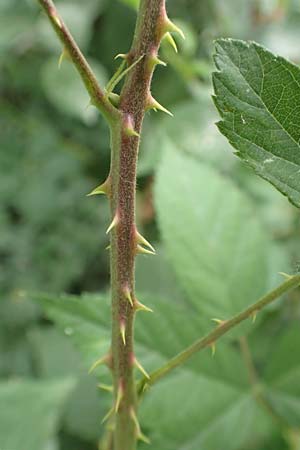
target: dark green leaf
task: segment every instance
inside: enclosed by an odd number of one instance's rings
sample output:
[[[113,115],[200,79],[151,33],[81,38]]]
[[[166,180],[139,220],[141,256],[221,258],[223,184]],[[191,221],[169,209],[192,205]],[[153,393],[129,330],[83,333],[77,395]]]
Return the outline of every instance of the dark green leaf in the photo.
[[[258,175],[272,183],[275,187],[288,197],[293,204],[300,207],[300,150],[299,146],[300,132],[300,109],[299,105],[300,97],[300,71],[298,67],[283,58],[273,54],[257,44],[228,39],[217,40],[215,61],[218,70],[213,77],[216,97],[215,102],[223,119],[218,125],[220,130],[237,150],[237,155],[256,171]]]

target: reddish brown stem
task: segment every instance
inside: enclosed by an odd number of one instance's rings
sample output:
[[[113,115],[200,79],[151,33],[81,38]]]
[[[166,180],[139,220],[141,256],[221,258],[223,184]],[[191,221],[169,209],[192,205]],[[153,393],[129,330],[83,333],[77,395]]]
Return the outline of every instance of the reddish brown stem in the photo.
[[[127,76],[121,94],[119,110],[122,118],[112,131],[111,201],[112,218],[117,218],[115,227],[111,236],[111,274],[112,296],[112,349],[114,384],[116,393],[121,381],[123,387],[122,398],[119,409],[116,415],[116,424],[114,450],[135,450],[139,431],[135,419],[137,412],[137,398],[134,374],[134,320],[136,309],[128,300],[128,293],[135,303],[135,259],[137,252],[137,232],[135,222],[136,169],[139,146],[139,137],[145,112],[151,105],[150,85],[158,51],[163,32],[163,24],[166,18],[165,5],[165,0],[142,0],[140,6],[133,44],[127,58],[129,65],[141,58],[140,62],[134,66]],[[125,326],[125,346],[121,330]]]

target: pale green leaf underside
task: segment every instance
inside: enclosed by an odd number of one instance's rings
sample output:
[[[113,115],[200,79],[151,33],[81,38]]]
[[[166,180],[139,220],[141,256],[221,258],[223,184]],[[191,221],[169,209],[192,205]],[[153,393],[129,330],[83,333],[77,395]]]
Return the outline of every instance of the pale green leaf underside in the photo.
[[[0,383],[0,402],[1,406],[0,415],[0,448],[4,450],[41,450],[45,448],[51,437],[55,435],[58,430],[58,421],[64,401],[71,391],[75,384],[74,380],[68,379],[57,381],[12,381]]]
[[[257,217],[252,204],[232,183],[206,164],[170,148],[165,151],[158,173],[156,183],[156,201],[159,225],[168,255],[185,293],[198,313],[204,329],[208,330],[212,318],[226,319],[246,308],[269,290],[269,279],[268,256],[271,247],[271,243]]]
[[[217,41],[215,61],[218,72],[213,74],[213,79],[215,91],[215,102],[223,120],[217,124],[220,130],[237,150],[237,155],[255,170],[257,174],[271,183],[289,199],[296,206],[300,207],[300,150],[299,146],[300,136],[300,71],[298,67],[281,57],[275,55],[255,43],[248,43],[238,40],[222,39]]]

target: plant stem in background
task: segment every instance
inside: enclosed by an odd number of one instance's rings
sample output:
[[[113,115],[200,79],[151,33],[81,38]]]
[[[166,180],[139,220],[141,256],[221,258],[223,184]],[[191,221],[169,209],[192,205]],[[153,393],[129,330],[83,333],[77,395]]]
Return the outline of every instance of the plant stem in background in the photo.
[[[280,416],[278,414],[271,404],[266,396],[264,391],[264,387],[260,381],[250,350],[247,338],[244,336],[239,339],[239,343],[241,352],[245,366],[247,370],[249,382],[250,386],[251,386],[253,395],[256,401],[277,424],[286,431],[290,429],[289,424]]]

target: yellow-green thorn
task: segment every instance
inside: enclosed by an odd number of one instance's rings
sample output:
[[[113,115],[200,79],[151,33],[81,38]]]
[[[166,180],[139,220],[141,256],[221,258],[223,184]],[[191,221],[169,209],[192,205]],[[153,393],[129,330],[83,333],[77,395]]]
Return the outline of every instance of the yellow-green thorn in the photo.
[[[120,58],[126,60],[127,58],[127,54],[124,54],[121,53],[117,54],[114,58],[115,60]]]
[[[62,23],[58,16],[55,14],[51,14],[51,16],[53,20],[60,29],[62,28]]]
[[[212,321],[219,325],[219,326],[224,324],[225,321],[217,318],[212,318],[211,321]]]
[[[123,387],[121,382],[120,381],[118,388],[117,395],[114,408],[115,409],[115,413],[118,413],[122,399],[123,399],[124,391]]]
[[[258,311],[254,311],[252,314],[252,323],[254,324],[256,321]]]
[[[152,309],[148,307],[136,300],[135,303],[135,307],[136,311],[142,311],[149,312],[153,313],[153,310]]]
[[[121,320],[120,323],[120,333],[124,346],[126,346],[126,326],[125,321]]]
[[[135,367],[144,375],[145,379],[146,377],[149,381],[150,377],[150,376],[140,363],[137,359],[138,358],[134,358],[134,363]]]
[[[135,130],[134,122],[132,116],[129,114],[128,113],[125,117],[124,122],[124,133],[129,137],[140,137],[139,133]]]
[[[133,408],[131,408],[130,413],[132,419],[134,423],[136,430],[136,435],[138,439],[146,443],[146,444],[150,444],[150,440],[142,433],[140,425],[137,417],[135,412]]]
[[[140,134],[133,129],[134,128],[128,127],[124,129],[125,133],[128,137],[140,137]]]
[[[176,53],[178,53],[178,49],[175,41],[171,34],[168,32],[167,32],[164,37],[164,38],[173,48]]]
[[[142,254],[152,255],[156,255],[156,253],[141,246],[142,245],[137,245],[137,253]]]
[[[212,355],[214,358],[216,351],[216,344],[213,342],[211,345],[211,349]]]
[[[113,392],[113,386],[101,383],[100,383],[96,386],[99,388],[105,391],[109,392]]]
[[[104,188],[103,184],[96,187],[96,188],[92,190],[88,195],[87,193],[87,196],[100,195],[98,194],[105,195],[108,193],[104,190]]]
[[[107,363],[107,355],[105,355],[105,356],[99,359],[93,363],[88,372],[90,374],[99,366]]]
[[[113,230],[111,229],[115,228],[119,221],[119,218],[117,213],[116,213],[111,223],[106,231],[106,234],[108,234]]]
[[[167,63],[161,60],[156,56],[155,57],[154,55],[149,58],[149,63],[152,68],[158,65],[161,65],[165,67],[167,66]]]
[[[110,194],[110,178],[108,177],[105,182],[98,186],[90,192],[87,196],[99,195],[105,195],[109,196]]]
[[[173,117],[173,114],[152,97],[151,97],[148,103],[147,108],[148,109],[160,110],[160,111],[164,112],[172,117]]]
[[[287,279],[291,279],[293,276],[283,272],[279,272],[279,275],[283,275],[282,276]]]
[[[167,19],[166,26],[165,25],[165,30],[169,32],[173,32],[178,33],[185,41],[185,36],[183,31],[169,19]]]
[[[134,307],[134,305],[130,290],[127,286],[124,290],[124,295],[125,297],[129,302],[132,307]]]
[[[157,65],[162,65],[164,67],[168,66],[166,65],[168,64],[164,61],[163,61],[157,57],[156,58],[155,56],[154,61],[156,64]]]
[[[139,232],[136,233],[137,239],[138,244],[139,244],[143,245],[149,248],[154,254],[156,253],[155,249],[151,244],[151,243],[146,240]]]
[[[64,47],[59,58],[58,65],[58,69],[60,69],[62,64],[64,60],[65,59],[69,58],[69,55],[66,49]]]
[[[104,417],[101,422],[102,424],[106,422],[115,412],[115,408],[113,406]]]

